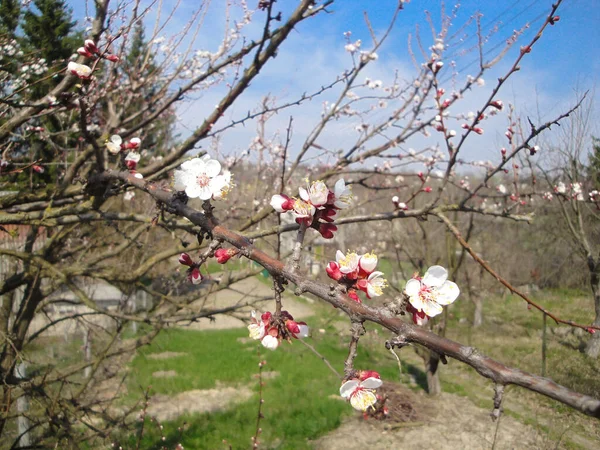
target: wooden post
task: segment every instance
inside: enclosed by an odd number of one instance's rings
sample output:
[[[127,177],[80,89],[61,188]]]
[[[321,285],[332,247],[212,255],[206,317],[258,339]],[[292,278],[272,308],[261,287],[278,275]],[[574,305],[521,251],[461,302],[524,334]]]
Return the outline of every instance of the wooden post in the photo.
[[[17,400],[17,409],[19,414],[17,420],[19,440],[17,444],[17,448],[29,448],[31,445],[31,438],[29,430],[31,426],[29,419],[25,415],[29,410],[29,398],[25,395],[21,395]],[[27,363],[23,362],[16,365],[14,371],[15,376],[22,379],[26,377]]]
[[[92,352],[91,345],[92,347],[91,338],[91,330],[87,329],[89,330],[84,330],[83,337],[83,346],[85,361],[89,363],[91,360]],[[84,370],[84,377],[88,379],[91,375],[91,366],[87,366]]]
[[[541,376],[544,377],[546,376],[546,365],[547,343],[547,316],[544,312],[543,315],[543,321],[542,344],[542,361]]]

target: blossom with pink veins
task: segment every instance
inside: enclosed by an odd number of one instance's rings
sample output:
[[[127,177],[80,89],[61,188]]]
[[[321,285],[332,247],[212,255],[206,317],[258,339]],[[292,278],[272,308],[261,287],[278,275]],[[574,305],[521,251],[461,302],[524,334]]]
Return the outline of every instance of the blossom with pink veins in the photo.
[[[336,255],[336,262],[339,267],[339,271],[345,276],[350,279],[354,279],[358,276],[359,268],[360,256],[354,252],[348,252],[346,255],[339,250],[337,250]]]
[[[334,190],[334,206],[339,209],[344,209],[350,206],[353,198],[353,195],[350,187],[346,186],[344,179],[340,179],[335,183]]]
[[[303,200],[299,199],[295,199],[293,207],[291,211],[292,214],[297,223],[301,223],[304,222],[309,227],[312,223],[313,217],[315,213],[316,209],[313,205]]]
[[[373,406],[378,401],[374,391],[382,385],[381,379],[372,376],[361,381],[360,379],[354,379],[346,381],[340,388],[340,395],[349,401],[354,409],[365,412],[368,408]]]
[[[82,79],[89,79],[92,74],[92,70],[89,66],[72,61],[68,63],[67,70],[72,74]]]
[[[362,279],[357,282],[357,287],[361,290],[366,293],[367,297],[370,298],[383,295],[383,289],[388,286],[387,280],[382,277],[384,272],[376,271],[370,274],[366,279]]]
[[[212,198],[221,198],[223,195],[223,191],[228,191],[230,184],[230,175],[224,174],[220,174],[221,169],[221,165],[218,161],[211,159],[209,155],[205,155],[201,158],[194,158],[184,162],[181,166],[181,170],[175,170],[174,179],[174,188],[178,191],[185,191],[188,197],[193,198],[199,198],[202,200],[208,200]]]
[[[255,340],[261,340],[266,334],[266,329],[269,324],[271,316],[271,313],[267,312],[261,315],[256,311],[253,310],[251,314],[251,322],[248,326],[249,333],[249,337]]]
[[[311,204],[315,207],[320,207],[326,204],[329,196],[329,190],[326,185],[323,181],[315,181],[306,189],[302,187],[299,188],[299,192],[300,198],[306,202]]]
[[[448,273],[446,269],[440,266],[433,266],[428,269],[423,278],[413,278],[406,283],[405,291],[409,298],[409,302],[416,311],[425,313],[429,317],[433,317],[441,313],[443,309],[442,307],[453,303],[459,295],[460,291],[457,285],[453,282],[447,280]]]

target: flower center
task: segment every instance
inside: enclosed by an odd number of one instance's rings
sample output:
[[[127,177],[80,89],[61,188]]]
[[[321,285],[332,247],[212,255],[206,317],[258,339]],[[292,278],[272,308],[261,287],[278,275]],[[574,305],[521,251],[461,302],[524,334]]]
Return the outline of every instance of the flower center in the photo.
[[[344,258],[339,261],[340,266],[343,267],[350,267],[348,268],[354,267],[354,263],[357,257],[357,253],[348,253]]]
[[[202,174],[197,177],[197,184],[202,187],[207,187],[210,181],[210,177],[209,176],[205,174]]]

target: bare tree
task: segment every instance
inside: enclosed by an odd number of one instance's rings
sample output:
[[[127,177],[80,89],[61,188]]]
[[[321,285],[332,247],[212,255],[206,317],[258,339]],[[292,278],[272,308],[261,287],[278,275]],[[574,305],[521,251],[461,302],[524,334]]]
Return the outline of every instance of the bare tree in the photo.
[[[229,121],[224,118],[262,71],[282,51],[293,30],[333,7],[334,1],[302,0],[285,18],[273,1],[261,1],[253,11],[243,2],[226,4],[226,17],[236,12],[238,20],[228,22],[223,40],[216,51],[196,50],[194,40],[210,2],[202,3],[182,31],[171,38],[161,57],[149,62],[173,13],[158,16],[144,52],[138,52],[138,65],[124,64],[135,26],[150,12],[139,2],[115,4],[109,13],[108,0],[98,1],[89,39],[78,49],[79,59],[68,64],[58,85],[39,101],[27,99],[27,90],[9,92],[2,100],[5,116],[0,125],[0,140],[3,144],[2,180],[28,171],[32,190],[15,190],[0,198],[0,230],[9,241],[19,234],[22,244],[0,247],[0,255],[10,262],[0,285],[1,374],[3,389],[0,433],[7,434],[6,423],[19,415],[14,402],[27,396],[34,405],[28,417],[38,445],[77,445],[131,424],[132,415],[111,409],[94,388],[103,380],[117,375],[108,362],[149,343],[164,326],[191,322],[221,314],[241,315],[240,310],[262,299],[253,299],[231,306],[210,305],[206,295],[256,273],[256,269],[239,270],[215,283],[204,276],[212,257],[225,264],[234,255],[259,264],[272,276],[276,311],[252,322],[256,336],[272,348],[304,331],[283,308],[281,293],[293,283],[296,294],[309,293],[346,313],[352,327],[343,380],[359,386],[374,374],[353,367],[357,347],[367,322],[379,323],[396,336],[385,344],[392,348],[417,343],[443,363],[448,356],[465,363],[496,384],[495,415],[499,415],[503,385],[514,384],[560,401],[588,415],[600,418],[600,402],[532,374],[509,367],[418,325],[435,314],[417,306],[416,296],[401,292],[384,304],[360,302],[360,289],[370,297],[382,296],[386,283],[373,266],[378,258],[341,249],[344,260],[328,265],[336,284],[317,281],[302,266],[306,243],[316,236],[327,240],[343,230],[347,241],[362,235],[366,244],[380,222],[434,220],[456,237],[458,243],[499,280],[492,268],[473,251],[454,222],[460,217],[479,216],[526,222],[530,217],[508,203],[509,195],[490,186],[521,154],[533,151],[536,137],[574,112],[578,106],[517,134],[509,110],[507,133],[510,145],[495,164],[463,160],[465,143],[480,136],[488,120],[507,111],[499,97],[501,88],[518,70],[541,37],[556,22],[561,0],[552,6],[535,36],[521,47],[510,66],[474,114],[456,113],[465,94],[483,83],[482,76],[511,51],[522,34],[518,31],[488,60],[482,50],[485,40],[479,29],[479,66],[474,76],[446,78],[445,53],[455,37],[450,30],[457,10],[444,14],[440,30],[432,26],[432,43],[417,35],[416,74],[409,80],[397,75],[388,83],[363,78],[405,7],[402,1],[391,12],[388,28],[379,35],[366,22],[373,39],[369,47],[347,35],[345,47],[351,65],[328,83],[287,102],[268,97],[253,110]],[[84,360],[59,368],[44,368],[26,375],[15,375],[15,367],[28,358],[26,350],[46,332],[67,321],[75,321],[98,336]],[[177,143],[168,132],[156,147],[141,151],[153,128],[171,118],[182,101],[213,89],[222,94],[186,138]],[[15,143],[44,115],[70,126],[57,136],[36,129],[67,161],[49,185],[35,181],[35,174],[57,163],[17,153]],[[267,124],[279,114],[318,97],[328,98],[305,136],[294,135],[294,120],[286,121],[287,130],[270,135]],[[225,155],[218,140],[233,128],[255,122],[258,130],[247,151]],[[124,300],[111,308],[97,302],[84,286],[101,282],[120,289]],[[340,149],[328,143],[327,135],[340,123],[351,124],[357,137]],[[481,171],[481,177],[471,186],[458,171],[463,164]],[[134,339],[123,339],[125,325],[132,322],[146,325]],[[600,329],[599,324],[589,326],[552,315],[557,321],[588,330]],[[153,300],[143,307],[132,301],[140,292]],[[366,408],[371,396],[359,399],[353,390],[346,394]],[[273,215],[273,209],[294,215],[289,223]],[[370,269],[340,271],[361,260]],[[308,175],[318,179],[293,197]],[[166,277],[178,260],[187,270]],[[245,27],[259,20],[261,32],[253,34]],[[352,201],[349,186],[354,186],[362,198]],[[295,235],[286,246],[281,241],[287,232]],[[551,315],[545,308],[524,297],[525,301]],[[209,144],[213,159],[199,146]],[[435,136],[425,144],[417,138]],[[400,319],[408,313],[415,323]]]

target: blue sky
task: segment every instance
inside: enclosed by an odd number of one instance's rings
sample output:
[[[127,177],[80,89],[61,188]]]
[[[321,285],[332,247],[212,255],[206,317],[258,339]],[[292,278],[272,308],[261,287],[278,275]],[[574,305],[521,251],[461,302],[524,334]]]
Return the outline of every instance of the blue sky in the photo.
[[[223,120],[234,120],[257,106],[264,95],[269,94],[282,101],[295,99],[302,92],[310,92],[331,80],[351,66],[350,56],[344,51],[344,31],[352,31],[352,39],[363,39],[363,48],[369,49],[371,41],[362,12],[367,13],[375,32],[379,35],[386,27],[397,0],[338,0],[329,9],[330,13],[305,22],[292,33],[280,52]],[[549,27],[523,63],[522,68],[501,91],[502,101],[515,103],[518,113],[549,119],[575,102],[576,92],[592,89],[597,84],[600,67],[600,7],[597,0],[565,0],[559,9],[560,20],[554,27]],[[484,48],[487,58],[494,56],[512,31],[530,25],[524,32],[520,42],[506,57],[485,76],[486,86],[472,93],[463,102],[464,112],[476,110],[481,99],[488,95],[496,78],[504,74],[518,53],[519,45],[526,43],[535,35],[551,6],[552,1],[534,0],[464,0],[453,23],[453,32],[460,31],[453,39],[446,42],[452,47],[446,51],[446,62],[455,61],[460,83],[468,74],[475,74],[478,68],[476,51],[461,55],[461,50],[472,47],[477,41],[474,22],[461,29],[476,12],[481,12],[484,31],[497,27]],[[378,53],[381,58],[366,69],[366,76],[389,83],[397,70],[401,77],[409,79],[416,73],[408,51],[408,34],[414,37],[417,26],[426,48],[433,42],[425,12],[429,11],[435,27],[440,29],[441,1],[411,0],[400,14],[392,33]],[[284,128],[290,114],[295,116],[295,138],[301,139],[307,135],[319,117],[323,100],[332,100],[337,92],[331,92],[318,99],[272,120],[270,131],[274,136]],[[218,47],[224,25],[224,0],[212,0],[204,25],[196,41],[195,48],[213,51]],[[198,124],[217,102],[224,90],[217,89],[199,96],[179,109],[183,134]],[[502,142],[506,122],[496,121],[489,124],[489,131],[464,152],[472,159],[491,155]],[[221,144],[235,153],[246,148],[254,133],[254,124],[229,132]],[[335,124],[324,137],[325,143],[343,148],[356,138],[349,136],[355,126],[348,124]],[[183,0],[172,24],[162,33],[166,36],[181,29],[198,3],[194,0]],[[247,31],[253,36],[259,36],[264,13],[257,13]],[[297,0],[279,0],[275,7],[286,15],[297,5]],[[85,2],[71,0],[76,18],[83,18]],[[176,0],[164,0],[166,6],[174,4]],[[250,7],[258,0],[248,0]],[[599,100],[597,89],[592,96]],[[441,80],[450,80],[449,74]],[[444,69],[449,73],[449,64]]]

